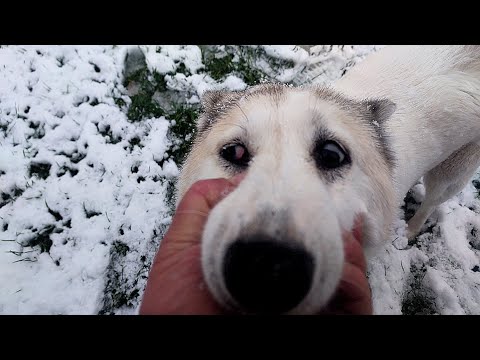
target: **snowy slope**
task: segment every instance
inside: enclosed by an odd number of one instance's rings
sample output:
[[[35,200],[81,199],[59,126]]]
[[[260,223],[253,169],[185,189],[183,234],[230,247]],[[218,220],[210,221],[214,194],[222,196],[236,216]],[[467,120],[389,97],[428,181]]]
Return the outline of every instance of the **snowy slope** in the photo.
[[[312,81],[326,84],[339,78],[353,65],[380,46],[316,46],[307,51],[294,46],[263,46],[246,49],[218,47],[211,62],[224,67],[221,74],[203,57],[209,49],[196,46],[141,46],[150,75],[156,73],[161,75],[152,94],[164,110],[136,116],[131,110],[138,99],[135,95],[144,88],[134,83],[125,86],[126,56],[135,46],[1,46],[0,51],[0,241],[0,314],[132,314],[136,313],[153,255],[171,218],[171,186],[178,173],[177,157],[172,155],[183,143],[171,133],[180,124],[168,108],[172,103],[197,106],[199,97],[207,88],[241,90],[260,73],[267,75],[266,79],[298,84]],[[369,271],[376,313],[403,313],[480,314],[480,289],[479,254],[480,202],[474,185],[469,185],[461,194],[444,204],[432,217],[414,246],[408,246],[404,237],[405,222],[399,219],[396,234],[372,261]],[[414,209],[422,198],[423,187],[420,182],[414,189],[407,207]],[[253,50],[256,71],[250,71],[251,62],[242,62]],[[225,59],[240,65],[233,68]]]

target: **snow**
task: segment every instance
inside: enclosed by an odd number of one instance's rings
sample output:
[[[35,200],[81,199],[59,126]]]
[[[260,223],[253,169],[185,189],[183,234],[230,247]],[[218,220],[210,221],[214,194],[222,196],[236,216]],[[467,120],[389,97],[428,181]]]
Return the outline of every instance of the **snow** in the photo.
[[[121,98],[127,105],[131,101],[123,85],[124,61],[126,53],[137,47],[143,51],[148,68],[164,74],[169,88],[185,94],[184,102],[198,104],[202,92],[211,89],[242,90],[248,85],[236,75],[231,74],[218,82],[203,71],[201,47],[195,46],[0,46],[0,202],[0,314],[98,314],[107,305],[106,295],[117,282],[139,292],[127,306],[112,307],[115,314],[133,314],[137,312],[149,265],[161,239],[161,234],[171,221],[171,208],[167,201],[168,181],[178,176],[178,165],[171,159],[162,161],[171,144],[167,135],[171,122],[166,116],[133,122],[128,120],[124,108],[117,106],[115,99]],[[415,299],[425,299],[432,314],[480,314],[480,239],[480,202],[475,187],[470,183],[461,193],[440,206],[428,221],[415,246],[408,245],[403,218],[397,220],[394,234],[370,261],[368,274],[373,294],[375,314],[400,314]],[[352,66],[383,46],[314,46],[307,51],[297,46],[271,46],[261,46],[268,56],[293,62],[293,67],[285,68],[277,74],[277,80],[297,84],[308,82],[328,83],[337,79]],[[415,202],[423,200],[424,190],[421,180],[411,191]],[[178,62],[183,62],[190,73],[174,73]],[[52,245],[48,251],[41,251],[41,245],[33,246],[40,238],[42,246]],[[258,67],[267,69],[266,61],[259,61]]]
[[[421,277],[420,281],[422,289],[420,295],[430,297],[435,303],[435,314],[480,314],[480,273],[472,270],[480,263],[479,253],[470,238],[472,229],[480,227],[480,218],[478,214],[480,202],[475,196],[477,191],[470,183],[461,193],[441,205],[427,221],[423,228],[426,229],[432,226],[431,233],[426,231],[418,237],[417,246],[409,248],[405,236],[405,221],[399,221],[392,242],[372,258],[369,270],[369,277],[372,289],[375,314],[401,314],[402,310],[400,305],[405,297],[416,285],[411,272],[411,265],[418,267],[424,266],[426,271]],[[418,200],[422,200],[424,196],[424,188],[421,182],[412,189],[417,191]],[[480,177],[478,172],[474,178]]]
[[[297,77],[295,83],[298,84],[310,82],[314,82],[318,84],[328,84],[342,76],[350,68],[358,62],[364,59],[369,53],[380,50],[383,46],[379,45],[369,45],[363,46],[359,45],[349,46],[318,45],[314,46],[309,49],[311,55],[307,62],[307,70]]]
[[[0,82],[3,86],[0,94],[1,124],[7,126],[6,136],[0,135],[0,168],[5,174],[0,177],[0,191],[11,194],[15,188],[27,189],[15,201],[7,204],[0,209],[1,228],[0,239],[9,241],[0,242],[0,313],[31,314],[43,313],[84,314],[97,313],[105,285],[105,270],[109,262],[109,252],[113,242],[125,238],[130,247],[143,251],[141,239],[152,235],[153,227],[162,221],[167,211],[163,198],[164,187],[150,179],[155,175],[163,176],[163,171],[153,159],[163,157],[166,147],[167,120],[163,118],[136,123],[128,122],[125,115],[115,103],[113,96],[122,96],[121,75],[123,68],[118,54],[120,50],[113,47],[58,47],[37,46],[33,47],[9,47],[0,49]],[[52,245],[50,252],[39,253],[24,245],[43,229],[51,225],[63,232],[51,234]],[[50,175],[45,179],[29,176],[29,165],[33,161],[50,163]],[[42,138],[27,137],[35,132],[29,126],[30,121],[42,124],[46,134]],[[125,149],[130,139],[140,135],[145,146],[143,152],[136,145],[133,150]],[[109,125],[113,137],[123,137],[120,142],[113,144],[100,134]],[[79,171],[73,178],[68,170],[62,177],[57,175],[63,165]],[[100,104],[94,106],[82,101],[88,97],[91,102],[95,97]],[[130,170],[135,164],[141,164],[137,174],[132,174]],[[48,207],[61,215],[61,221],[49,213]],[[64,66],[58,67],[58,58],[63,58]],[[138,176],[144,176],[147,180],[137,183]],[[176,173],[173,169],[167,169],[169,177]],[[86,210],[99,215],[87,217]],[[69,154],[82,154],[77,160]],[[22,114],[24,118],[17,118],[16,113]],[[121,227],[125,235],[118,235]],[[99,73],[92,64],[98,65]]]
[[[161,73],[167,73],[175,71],[175,62],[184,62],[185,66],[193,73],[195,73],[204,66],[202,62],[201,49],[197,46],[190,45],[184,46],[168,46],[149,45],[145,46],[139,46],[146,56],[147,65],[150,70],[156,70]]]

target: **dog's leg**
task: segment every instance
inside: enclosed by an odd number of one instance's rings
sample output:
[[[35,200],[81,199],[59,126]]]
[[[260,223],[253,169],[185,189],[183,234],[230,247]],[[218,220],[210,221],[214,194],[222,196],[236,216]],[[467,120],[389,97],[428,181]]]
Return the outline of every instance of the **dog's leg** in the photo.
[[[466,185],[480,165],[480,146],[476,143],[470,143],[455,152],[448,158],[430,171],[424,176],[425,198],[417,212],[408,223],[408,238],[412,239],[420,232],[421,228],[427,219],[435,209],[439,205],[446,201],[461,191]]]

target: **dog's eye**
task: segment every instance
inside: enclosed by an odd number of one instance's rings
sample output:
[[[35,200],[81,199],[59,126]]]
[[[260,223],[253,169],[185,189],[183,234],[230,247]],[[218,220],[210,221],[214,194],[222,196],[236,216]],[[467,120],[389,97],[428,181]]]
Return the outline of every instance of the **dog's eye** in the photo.
[[[323,168],[330,169],[334,169],[342,166],[349,162],[349,158],[346,152],[340,145],[333,141],[328,141],[318,144],[315,150],[314,155],[317,165]]]
[[[235,165],[242,167],[247,167],[250,160],[250,155],[248,151],[244,145],[240,144],[232,144],[222,147],[220,154],[222,158]]]

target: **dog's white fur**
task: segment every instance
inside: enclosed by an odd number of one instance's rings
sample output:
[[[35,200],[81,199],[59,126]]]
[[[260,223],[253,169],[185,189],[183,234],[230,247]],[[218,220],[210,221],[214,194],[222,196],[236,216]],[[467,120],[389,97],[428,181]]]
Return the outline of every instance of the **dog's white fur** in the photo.
[[[232,307],[238,306],[226,289],[222,276],[222,262],[226,248],[241,235],[261,231],[273,237],[301,243],[315,258],[315,271],[312,286],[306,298],[288,313],[297,314],[316,313],[329,300],[338,284],[343,264],[342,231],[351,231],[355,216],[362,214],[364,218],[364,237],[367,245],[380,245],[389,238],[392,222],[407,191],[423,176],[426,189],[425,201],[408,225],[410,238],[415,236],[435,207],[462,190],[480,164],[480,46],[392,46],[373,54],[352,69],[329,89],[318,89],[314,87],[284,88],[278,96],[264,84],[236,94],[210,93],[205,95],[206,111],[198,121],[199,134],[182,168],[176,196],[181,198],[193,183],[202,179],[232,176],[236,173],[225,167],[219,157],[220,149],[235,140],[245,144],[253,158],[240,185],[214,208],[207,221],[202,241],[202,262],[205,279],[215,298],[224,305]],[[352,165],[335,180],[328,180],[317,167],[311,155],[311,149],[320,128],[326,130],[347,147],[352,158]],[[362,108],[373,113],[373,124],[367,124]],[[332,91],[349,100],[345,103],[332,100]],[[393,164],[381,150],[382,146],[393,154]],[[389,99],[376,102],[373,108],[366,99]],[[216,106],[216,113],[207,111]]]

